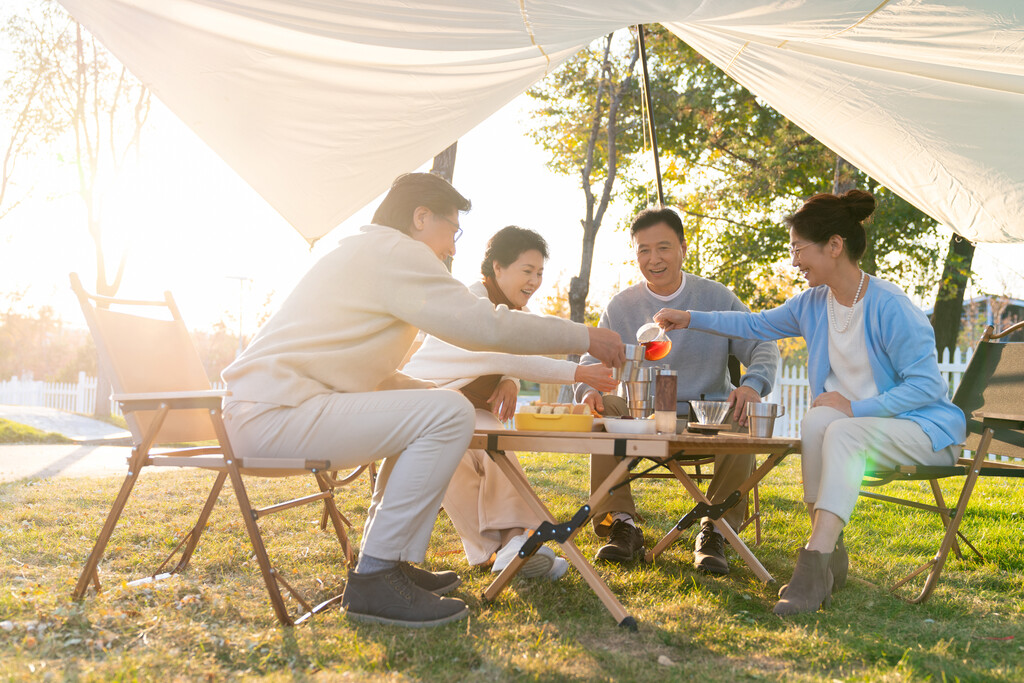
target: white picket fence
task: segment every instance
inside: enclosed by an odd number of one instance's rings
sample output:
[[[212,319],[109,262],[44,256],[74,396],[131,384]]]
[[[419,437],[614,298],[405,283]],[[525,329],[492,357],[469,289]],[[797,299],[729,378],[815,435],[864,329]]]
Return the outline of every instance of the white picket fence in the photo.
[[[0,382],[0,404],[49,407],[65,411],[89,415],[93,413],[96,395],[96,378],[81,372],[77,383],[52,383],[14,378]],[[799,437],[800,422],[810,403],[809,385],[805,366],[790,365],[782,368],[774,390],[767,400],[785,406],[785,413],[775,425],[775,435]],[[951,396],[955,390],[971,356],[971,349],[953,351],[945,350],[938,367],[949,383]],[[223,383],[213,383],[213,389],[224,389]],[[112,405],[113,414],[120,414],[117,405]]]
[[[19,379],[15,377],[5,381],[0,381],[0,404],[54,408],[63,411],[92,416],[95,408],[97,387],[97,379],[80,371],[77,382],[65,383]],[[115,402],[111,404],[112,415],[120,415],[120,408]],[[214,382],[211,387],[215,389],[224,389],[223,382]]]

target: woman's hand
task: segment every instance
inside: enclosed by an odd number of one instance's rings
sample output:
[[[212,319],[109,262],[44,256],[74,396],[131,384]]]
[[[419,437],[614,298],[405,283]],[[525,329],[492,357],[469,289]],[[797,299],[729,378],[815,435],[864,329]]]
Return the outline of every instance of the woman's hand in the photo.
[[[499,383],[488,400],[488,402],[492,407],[492,411],[499,420],[503,422],[513,418],[515,414],[517,406],[518,387],[515,382],[509,379],[505,379]]]
[[[661,326],[663,330],[667,331],[687,328],[690,322],[690,315],[689,311],[685,311],[667,308],[663,308],[653,316],[653,320]]]
[[[576,382],[580,382],[588,385],[602,392],[609,392],[614,390],[618,383],[612,379],[612,370],[602,364],[591,364],[583,365],[577,365],[574,378]]]
[[[832,392],[824,392],[814,399],[811,407],[826,406],[836,409],[850,417],[854,417],[850,400],[838,392]]]

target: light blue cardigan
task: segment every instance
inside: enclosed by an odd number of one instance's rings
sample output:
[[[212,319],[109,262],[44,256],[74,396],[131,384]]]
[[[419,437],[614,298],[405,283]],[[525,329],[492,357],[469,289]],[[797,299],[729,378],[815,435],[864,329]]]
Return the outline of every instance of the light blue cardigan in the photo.
[[[863,302],[868,359],[879,395],[851,403],[854,417],[895,417],[911,420],[920,425],[931,441],[934,451],[962,442],[966,432],[966,422],[963,412],[949,400],[947,387],[938,370],[933,331],[926,317],[896,284],[871,276]],[[827,287],[822,285],[802,292],[777,308],[759,313],[691,311],[690,328],[729,337],[766,340],[803,336],[808,346],[808,371],[812,397],[823,393],[825,381],[829,373]]]

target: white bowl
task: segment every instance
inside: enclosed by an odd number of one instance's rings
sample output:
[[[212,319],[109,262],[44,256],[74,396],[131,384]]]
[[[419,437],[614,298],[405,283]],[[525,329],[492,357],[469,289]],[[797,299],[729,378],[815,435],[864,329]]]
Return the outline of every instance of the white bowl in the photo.
[[[606,432],[615,433],[642,434],[655,434],[655,425],[653,419],[645,419],[611,418],[607,417],[602,419]]]

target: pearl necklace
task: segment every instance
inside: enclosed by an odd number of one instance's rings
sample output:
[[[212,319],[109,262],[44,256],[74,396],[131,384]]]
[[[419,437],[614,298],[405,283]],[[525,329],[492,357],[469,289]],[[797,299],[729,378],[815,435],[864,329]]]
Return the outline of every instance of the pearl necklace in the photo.
[[[848,314],[841,329],[836,322],[835,307],[835,298],[832,289],[829,287],[828,298],[828,308],[831,321],[833,328],[837,333],[844,333],[851,323],[854,312],[854,308],[860,297],[866,278],[866,273],[862,271],[860,281]]]

